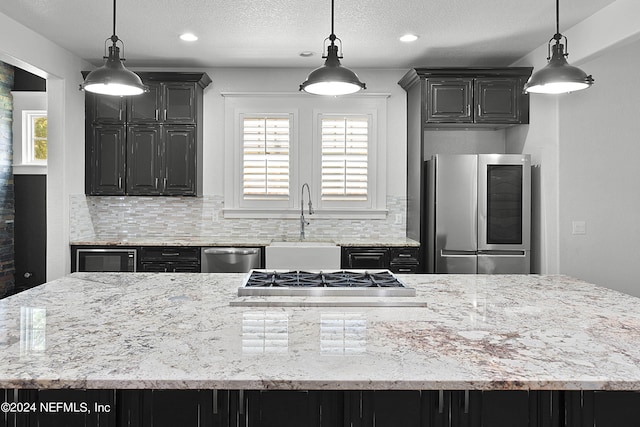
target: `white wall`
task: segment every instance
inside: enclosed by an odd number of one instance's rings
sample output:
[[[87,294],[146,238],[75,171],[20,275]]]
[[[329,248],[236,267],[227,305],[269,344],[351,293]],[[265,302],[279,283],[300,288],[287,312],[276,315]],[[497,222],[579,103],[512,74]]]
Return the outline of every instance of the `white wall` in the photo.
[[[559,142],[560,174],[560,261],[562,272],[580,278],[640,297],[640,166],[638,162],[640,158],[640,87],[637,82],[640,65],[640,41],[614,49],[581,67],[589,73],[593,73],[596,83],[591,89],[560,98],[559,104],[560,128]],[[581,235],[572,234],[572,221],[585,221],[587,234]]]
[[[89,64],[29,29],[0,13],[0,60],[19,67],[47,79],[48,133],[47,226],[47,281],[63,276],[69,269],[69,195],[83,192],[84,160],[84,94],[77,89],[82,81],[81,70],[89,68]]]
[[[563,273],[639,296],[640,286],[636,285],[634,266],[639,254],[631,242],[640,240],[638,229],[633,220],[640,205],[633,183],[640,182],[633,156],[636,152],[638,128],[635,112],[639,111],[637,88],[632,79],[638,74],[631,69],[639,65],[637,44],[629,44],[640,38],[640,3],[636,0],[619,0],[570,29],[560,29],[570,41],[569,63],[580,67],[595,78],[595,85],[588,90],[559,96],[531,94],[531,123],[527,129],[513,129],[508,137],[508,151],[532,153],[533,163],[540,166],[534,174],[538,186],[540,205],[534,216],[534,232],[539,229],[538,258],[542,273]],[[547,44],[542,45],[512,66],[535,66],[534,72],[546,64]],[[571,235],[573,220],[587,222],[587,235]],[[624,45],[629,51],[627,57],[617,49]]]
[[[224,184],[221,180],[225,165],[224,160],[225,132],[224,127],[225,114],[223,92],[297,92],[300,84],[304,81],[311,69],[287,69],[218,68],[205,70],[214,82],[205,90],[204,103],[204,180],[203,193],[207,195],[224,195]],[[407,70],[356,70],[361,80],[367,84],[367,93],[389,93],[387,108],[388,113],[387,124],[387,195],[403,196],[406,194],[406,101],[405,92],[397,83]]]

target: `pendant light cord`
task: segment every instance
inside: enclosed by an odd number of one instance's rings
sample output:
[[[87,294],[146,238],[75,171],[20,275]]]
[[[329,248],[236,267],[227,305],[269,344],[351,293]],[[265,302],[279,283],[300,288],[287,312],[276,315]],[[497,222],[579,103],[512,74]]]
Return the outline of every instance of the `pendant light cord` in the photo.
[[[331,33],[329,37],[332,46],[333,44],[334,46],[334,40],[335,42],[336,38],[334,31],[334,0],[331,0]]]
[[[559,19],[559,0],[556,0],[556,32],[553,38],[554,39],[556,40],[556,43],[559,43],[562,37],[562,34],[560,34],[559,25],[560,20]]]
[[[113,33],[110,39],[111,39],[112,42],[114,47],[119,39],[117,35],[116,34],[116,0],[114,0],[113,3]]]
[[[332,0],[331,5],[331,34],[334,35],[334,0]]]

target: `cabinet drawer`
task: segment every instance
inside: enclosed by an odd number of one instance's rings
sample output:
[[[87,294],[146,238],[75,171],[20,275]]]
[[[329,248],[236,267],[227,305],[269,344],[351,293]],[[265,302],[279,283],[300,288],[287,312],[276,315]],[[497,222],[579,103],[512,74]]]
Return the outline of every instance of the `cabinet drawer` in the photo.
[[[199,262],[200,258],[200,247],[143,247],[141,249],[139,258],[141,262],[153,261],[174,262],[195,261]]]
[[[348,247],[342,249],[342,268],[357,269],[386,269],[389,265],[389,253],[388,248],[364,247]]]

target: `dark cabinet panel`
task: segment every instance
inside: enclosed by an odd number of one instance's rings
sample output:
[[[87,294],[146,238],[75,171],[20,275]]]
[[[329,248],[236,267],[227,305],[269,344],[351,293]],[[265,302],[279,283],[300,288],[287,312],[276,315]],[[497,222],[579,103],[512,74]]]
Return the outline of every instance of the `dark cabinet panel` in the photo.
[[[195,84],[173,83],[168,83],[164,85],[163,93],[164,107],[163,121],[166,123],[181,123],[192,124],[196,123],[196,99],[195,92],[196,88]]]
[[[356,419],[354,426],[363,427],[395,427],[399,426],[408,427],[420,427],[426,425],[431,425],[425,422],[426,412],[426,400],[429,396],[429,392],[411,391],[371,391],[362,393],[360,403],[352,404],[352,407],[361,409],[362,415],[358,421],[357,412],[359,411],[355,411]]]
[[[528,67],[512,67],[510,68],[417,68],[408,72],[399,83],[408,93],[408,106],[414,110],[408,111],[409,134],[416,132],[412,127],[419,124],[421,130],[425,128],[479,128],[483,127],[496,128],[529,123],[529,96],[522,89],[532,70]],[[424,144],[422,137],[409,144]],[[416,103],[419,98],[421,104],[416,108]]]
[[[342,393],[331,391],[246,391],[245,395],[246,403],[246,415],[244,427],[334,427],[342,425]]]
[[[138,96],[124,98],[86,94],[86,181],[85,192],[90,195],[154,195],[195,196],[201,193],[202,181],[202,128],[199,123],[202,119],[203,90],[211,81],[205,73],[141,73],[142,79],[149,88],[148,92]],[[116,157],[114,149],[117,138],[119,144],[124,144],[124,155],[119,151]]]
[[[153,123],[158,122],[160,118],[161,102],[161,85],[157,83],[147,83],[148,91],[140,95],[129,97],[127,107],[127,122],[135,124],[140,123]]]
[[[159,247],[141,247],[139,253],[138,261],[139,259],[138,271],[147,272],[200,272],[200,247],[167,247],[161,246]]]
[[[640,392],[634,391],[572,391],[564,393],[567,419],[566,426],[571,427],[638,427],[640,418]]]
[[[384,269],[389,267],[389,253],[388,248],[364,247],[342,247],[342,268],[357,269]]]
[[[164,182],[163,193],[167,195],[195,195],[196,191],[196,164],[195,160],[196,150],[196,129],[192,126],[165,126],[163,136],[163,149],[161,153],[164,163],[163,168],[164,172],[163,176]]]
[[[432,123],[473,122],[473,117],[471,107],[473,96],[473,79],[428,79],[426,88],[427,94],[426,121]]]
[[[126,97],[104,96],[89,93],[86,95],[87,105],[87,118],[90,122],[101,123],[124,123],[126,116]]]
[[[476,122],[498,123],[521,123],[521,108],[520,97],[522,93],[523,82],[518,78],[478,78],[475,83],[474,96],[476,101],[477,109],[475,119]]]
[[[348,269],[388,269],[395,273],[415,273],[420,272],[420,247],[353,247],[343,246],[341,256],[341,268]]]
[[[15,211],[15,247],[16,291],[20,291],[46,282],[46,244],[47,240],[46,201],[46,175],[14,175]]]
[[[123,179],[125,174],[125,150],[126,146],[125,127],[118,125],[97,125],[93,127],[93,143],[90,148],[90,166],[92,173],[90,176],[92,194],[99,195],[124,195],[125,191]]]
[[[161,141],[160,128],[156,126],[131,126],[128,131],[127,146],[127,193],[130,195],[154,195],[161,194],[162,174]]]

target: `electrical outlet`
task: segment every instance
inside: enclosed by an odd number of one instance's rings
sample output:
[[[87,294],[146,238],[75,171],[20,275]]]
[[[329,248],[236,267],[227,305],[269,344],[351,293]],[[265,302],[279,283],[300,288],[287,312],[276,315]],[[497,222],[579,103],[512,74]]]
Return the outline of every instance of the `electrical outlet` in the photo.
[[[399,225],[403,224],[403,218],[402,214],[395,214],[395,224]]]

